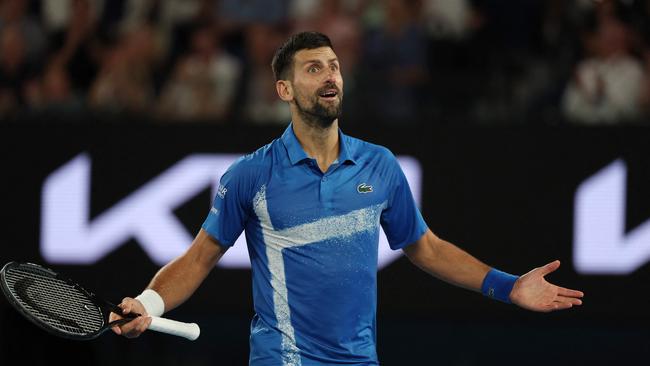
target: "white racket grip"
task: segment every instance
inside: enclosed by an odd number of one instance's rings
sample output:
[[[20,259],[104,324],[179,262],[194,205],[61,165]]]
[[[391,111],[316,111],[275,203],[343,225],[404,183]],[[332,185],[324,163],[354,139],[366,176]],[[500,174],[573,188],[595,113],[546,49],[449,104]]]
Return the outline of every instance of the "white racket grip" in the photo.
[[[150,325],[148,329],[154,331],[161,332],[169,334],[186,338],[186,339],[194,341],[198,338],[200,334],[200,330],[199,326],[195,323],[186,323],[159,317],[151,316],[152,320]]]

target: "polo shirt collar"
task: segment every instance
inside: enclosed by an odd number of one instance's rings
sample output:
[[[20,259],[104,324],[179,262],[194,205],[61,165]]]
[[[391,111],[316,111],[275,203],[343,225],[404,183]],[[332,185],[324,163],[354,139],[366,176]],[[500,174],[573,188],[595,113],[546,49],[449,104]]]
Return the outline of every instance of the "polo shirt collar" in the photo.
[[[293,130],[293,125],[291,122],[281,137],[281,139],[288,153],[289,159],[292,165],[295,165],[310,158],[304,150],[297,139]],[[349,162],[353,164],[356,164],[351,147],[349,144],[347,136],[343,134],[339,127],[338,134],[339,132],[339,144],[340,148],[338,162],[344,163]]]

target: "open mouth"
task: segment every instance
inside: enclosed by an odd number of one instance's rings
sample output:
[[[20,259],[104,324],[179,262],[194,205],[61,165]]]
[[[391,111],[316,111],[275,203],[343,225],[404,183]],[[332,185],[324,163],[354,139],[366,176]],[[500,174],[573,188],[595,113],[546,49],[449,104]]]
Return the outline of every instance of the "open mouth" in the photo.
[[[338,95],[338,91],[335,89],[326,89],[328,90],[321,91],[319,94],[320,97],[326,99],[335,99]]]

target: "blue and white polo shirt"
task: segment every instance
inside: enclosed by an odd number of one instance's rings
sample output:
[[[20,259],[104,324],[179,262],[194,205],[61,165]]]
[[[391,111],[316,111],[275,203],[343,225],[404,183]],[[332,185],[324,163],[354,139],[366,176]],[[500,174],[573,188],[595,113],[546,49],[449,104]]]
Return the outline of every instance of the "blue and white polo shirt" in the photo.
[[[347,136],[339,131],[340,143],[339,157],[325,173],[321,172],[316,162],[304,152],[290,125],[280,138],[235,162],[221,178],[221,185],[212,207],[202,227],[223,246],[232,246],[244,229],[251,259],[255,315],[251,323],[250,365],[377,365],[376,342],[376,283],[378,252],[379,224],[383,227],[392,249],[400,249],[418,240],[426,232],[427,227],[415,203],[406,179],[394,155],[386,148]]]

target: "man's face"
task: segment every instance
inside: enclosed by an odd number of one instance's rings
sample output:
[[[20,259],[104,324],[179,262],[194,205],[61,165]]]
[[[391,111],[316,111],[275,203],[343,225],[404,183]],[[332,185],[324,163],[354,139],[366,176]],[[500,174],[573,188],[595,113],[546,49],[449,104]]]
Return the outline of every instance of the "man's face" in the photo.
[[[343,92],[343,82],[337,57],[333,50],[327,46],[321,48],[301,50],[294,55],[293,76],[294,101],[297,109],[307,120],[316,122],[321,127],[328,127],[341,115]]]

